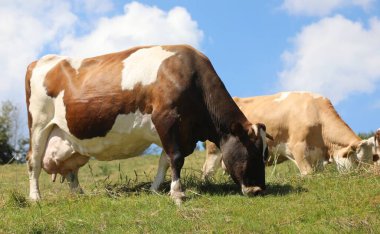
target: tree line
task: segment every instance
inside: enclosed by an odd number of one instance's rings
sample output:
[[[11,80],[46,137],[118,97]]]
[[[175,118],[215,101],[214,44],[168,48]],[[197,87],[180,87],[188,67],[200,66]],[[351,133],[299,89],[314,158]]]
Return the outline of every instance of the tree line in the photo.
[[[27,137],[25,137],[25,126],[22,126],[21,122],[22,124],[19,108],[10,101],[5,101],[1,103],[0,116],[0,164],[7,164],[15,162],[25,162],[26,155],[29,145],[29,141]]]

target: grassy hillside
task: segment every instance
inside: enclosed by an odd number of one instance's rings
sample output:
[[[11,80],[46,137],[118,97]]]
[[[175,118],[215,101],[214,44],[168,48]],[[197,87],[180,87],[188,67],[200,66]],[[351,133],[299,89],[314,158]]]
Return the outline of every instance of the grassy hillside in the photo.
[[[27,200],[28,184],[26,165],[9,165],[0,167],[0,233],[86,233],[90,232],[125,233],[221,233],[248,233],[252,232],[267,233],[380,233],[380,176],[361,170],[348,174],[338,174],[333,165],[329,165],[325,172],[305,177],[300,177],[294,165],[290,162],[267,168],[267,195],[251,198],[240,195],[239,188],[225,175],[219,172],[213,182],[205,183],[200,180],[201,168],[204,158],[203,152],[198,152],[186,159],[183,174],[183,179],[188,199],[181,207],[175,206],[167,194],[169,187],[169,174],[160,194],[151,194],[148,189],[156,171],[158,160],[158,156],[145,156],[121,161],[101,162],[92,160],[80,170],[80,181],[86,194],[77,196],[69,194],[67,185],[50,181],[50,176],[43,172],[41,178],[41,190],[43,201],[38,203],[32,203]]]

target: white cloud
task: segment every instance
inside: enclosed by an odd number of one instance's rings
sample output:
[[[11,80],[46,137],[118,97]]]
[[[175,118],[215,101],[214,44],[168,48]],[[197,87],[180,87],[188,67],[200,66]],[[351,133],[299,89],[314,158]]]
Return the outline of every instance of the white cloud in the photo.
[[[293,40],[294,47],[292,51],[285,51],[282,56],[285,66],[284,70],[279,74],[280,82],[280,88],[283,90],[305,90],[317,92],[329,97],[335,104],[343,100],[352,94],[359,93],[371,93],[376,89],[376,85],[380,80],[380,20],[376,18],[371,19],[366,27],[361,23],[352,21],[341,16],[336,16],[321,20],[304,28]]]
[[[366,10],[370,7],[374,0],[306,0],[308,1],[302,0],[284,0],[282,7],[284,9],[291,14],[297,15],[320,16],[327,15],[335,10],[340,8],[353,6],[360,7]]]
[[[76,16],[71,13],[69,8],[69,4],[59,1],[53,1],[35,0],[31,1],[13,0],[4,0],[0,2],[0,36],[0,100],[10,99],[19,102],[24,101],[24,78],[27,65],[35,59],[42,51],[47,43],[53,43],[53,40],[69,31],[76,20]]]
[[[113,51],[123,49],[139,44],[186,43],[199,46],[203,33],[199,30],[196,22],[192,20],[190,15],[184,8],[178,7],[171,9],[168,13],[155,7],[151,7],[135,3],[127,4],[123,15],[107,18],[98,19],[99,15],[111,14],[114,7],[112,0],[84,0],[80,1],[72,0],[61,1],[49,0],[0,0],[0,101],[8,99],[21,104],[25,103],[24,84],[24,78],[27,65],[47,51],[56,51],[67,54],[82,56]],[[83,35],[77,38],[75,33]]]
[[[109,0],[80,0],[82,1],[73,0],[74,3],[78,4],[78,3],[82,5],[83,4],[85,11],[91,13],[105,13],[110,11],[113,10],[114,6],[113,2]]]
[[[186,43],[198,47],[203,37],[203,33],[198,27],[197,23],[193,20],[188,12],[183,7],[176,7],[167,12],[155,7],[145,5],[135,2],[133,2],[124,6],[124,14],[108,18],[102,17],[93,30],[88,35],[80,36],[70,35],[64,38],[60,45],[63,54],[79,57],[85,57],[122,50],[136,45]]]

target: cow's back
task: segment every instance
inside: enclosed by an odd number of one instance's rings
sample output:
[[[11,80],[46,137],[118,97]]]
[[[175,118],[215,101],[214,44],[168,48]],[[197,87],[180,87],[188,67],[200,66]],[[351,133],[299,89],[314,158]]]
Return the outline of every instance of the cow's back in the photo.
[[[278,142],[287,142],[289,137],[298,138],[305,137],[311,129],[323,125],[319,110],[320,106],[324,104],[325,101],[323,97],[309,93],[297,92],[290,93],[285,92],[273,95],[253,97],[249,98],[235,98],[235,101],[250,121],[255,122],[262,122],[267,126],[267,130]]]

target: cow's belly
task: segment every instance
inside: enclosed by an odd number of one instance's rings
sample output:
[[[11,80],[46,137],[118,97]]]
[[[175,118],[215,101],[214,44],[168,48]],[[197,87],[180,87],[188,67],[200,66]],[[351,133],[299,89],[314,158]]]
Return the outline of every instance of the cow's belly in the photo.
[[[289,148],[288,143],[282,143],[282,142],[274,145],[272,143],[269,147],[269,150],[271,155],[273,159],[271,161],[277,162],[277,163],[285,161],[287,159],[294,161],[294,158],[290,149]]]
[[[93,157],[99,160],[111,160],[128,158],[140,155],[142,153],[153,143],[154,143],[160,146],[161,144],[160,140],[155,127],[151,120],[150,115],[146,114],[142,114],[138,111],[135,113],[125,114],[117,116],[116,120],[111,130],[103,137],[96,137],[89,139],[80,140],[61,128],[64,133],[64,138],[68,140],[75,152],[79,153],[79,154]]]
[[[294,155],[291,148],[288,143],[277,143],[279,144],[271,145],[269,149],[275,161],[277,156],[278,158],[278,162],[282,162],[286,158],[292,160],[294,163],[295,161]],[[308,161],[311,165],[315,165],[321,162],[325,161],[324,152],[323,154],[323,149],[316,147],[308,145],[304,148],[303,154],[300,156],[302,157]]]

